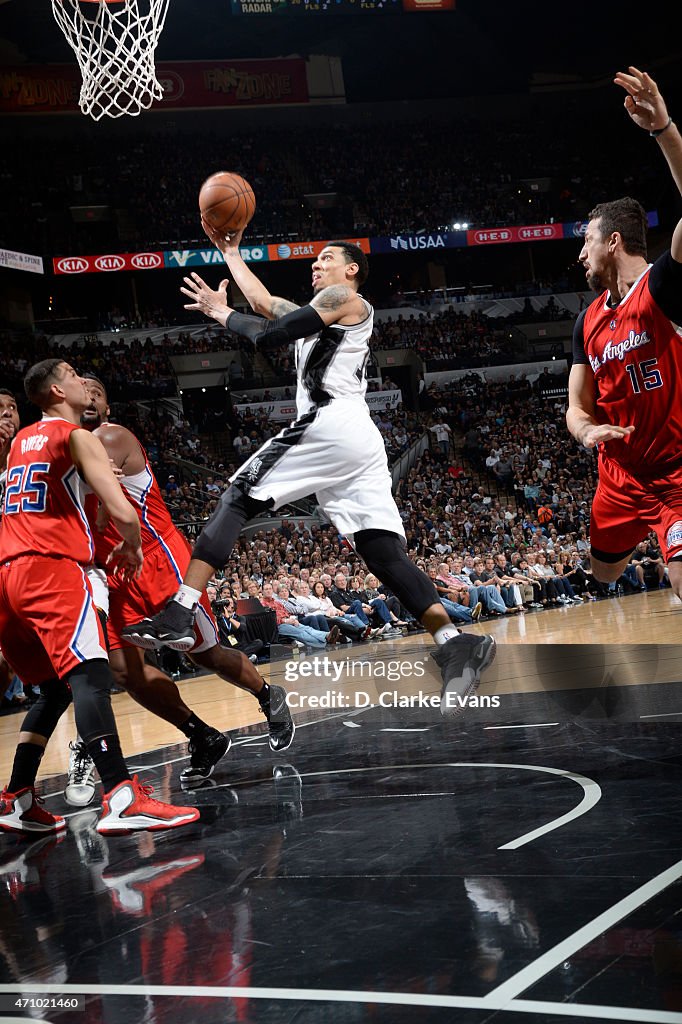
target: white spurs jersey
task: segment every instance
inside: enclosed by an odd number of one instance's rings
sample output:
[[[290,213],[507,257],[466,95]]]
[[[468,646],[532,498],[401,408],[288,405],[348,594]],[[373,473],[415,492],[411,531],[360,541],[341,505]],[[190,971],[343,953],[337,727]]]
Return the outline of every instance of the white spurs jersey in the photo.
[[[362,299],[367,311],[367,316],[361,323],[349,326],[335,324],[324,328],[319,332],[296,341],[295,350],[297,377],[297,387],[296,402],[298,419],[317,407],[326,405],[334,398],[353,398],[364,399],[367,387],[365,371],[370,352],[369,343],[372,334],[374,310],[366,300]]]

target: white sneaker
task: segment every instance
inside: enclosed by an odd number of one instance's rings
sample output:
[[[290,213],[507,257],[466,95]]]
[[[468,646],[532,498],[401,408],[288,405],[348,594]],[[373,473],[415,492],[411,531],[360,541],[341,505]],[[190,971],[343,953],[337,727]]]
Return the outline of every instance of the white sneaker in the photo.
[[[82,740],[76,740],[69,744],[71,752],[64,795],[66,801],[70,806],[85,807],[94,799],[96,785],[94,777],[95,771],[95,766],[87,751],[85,744]]]

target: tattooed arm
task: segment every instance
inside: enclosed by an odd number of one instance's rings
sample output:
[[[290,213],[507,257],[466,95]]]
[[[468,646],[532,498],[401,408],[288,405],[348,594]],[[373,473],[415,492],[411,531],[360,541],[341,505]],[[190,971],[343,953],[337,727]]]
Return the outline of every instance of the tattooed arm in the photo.
[[[288,300],[275,296],[271,296],[269,312],[265,314],[269,319],[275,319],[300,308],[298,305]]]
[[[349,326],[359,323],[367,317],[367,309],[363,301],[354,289],[346,285],[330,285],[317,293],[310,304],[318,313],[327,326],[336,323]]]

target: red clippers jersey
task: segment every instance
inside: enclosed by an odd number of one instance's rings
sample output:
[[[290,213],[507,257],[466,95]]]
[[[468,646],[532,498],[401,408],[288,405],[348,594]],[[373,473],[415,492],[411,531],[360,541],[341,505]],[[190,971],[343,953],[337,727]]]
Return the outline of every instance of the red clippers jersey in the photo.
[[[0,539],[0,559],[6,561],[27,554],[62,557],[84,564],[91,562],[94,556],[93,538],[84,510],[85,495],[91,490],[80,476],[71,456],[69,441],[71,433],[79,427],[63,419],[50,417],[21,430],[14,439],[9,455]]]
[[[145,452],[145,469],[136,474],[123,476],[120,482],[126,496],[137,512],[140,521],[143,553],[147,551],[159,543],[163,543],[163,537],[176,532],[176,528],[171,519],[170,514],[164,502],[158,484],[150,467]],[[113,524],[110,523],[103,534],[96,533],[96,550],[98,563],[104,564],[113,547],[120,542],[121,538]]]
[[[601,422],[622,426],[634,425],[635,431],[623,440],[608,441],[603,447],[604,453],[629,470],[655,474],[659,466],[682,461],[682,331],[661,309],[650,288],[654,268],[649,267],[616,307],[607,306],[608,292],[602,295],[587,307],[582,324],[584,354],[594,373],[598,393],[597,402],[598,417]],[[665,265],[656,261],[657,299]]]

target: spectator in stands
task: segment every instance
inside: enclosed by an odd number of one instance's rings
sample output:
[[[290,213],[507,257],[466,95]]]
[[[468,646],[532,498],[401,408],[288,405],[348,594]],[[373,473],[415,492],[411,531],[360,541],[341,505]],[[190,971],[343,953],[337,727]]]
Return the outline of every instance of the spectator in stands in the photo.
[[[657,586],[662,589],[666,584],[666,568],[659,547],[650,539],[638,543],[631,557],[631,562],[642,569],[645,585]]]
[[[437,445],[444,456],[447,456],[449,451],[451,434],[452,432],[450,427],[444,420],[441,415],[436,422],[428,428],[433,434]]]
[[[392,626],[399,629],[408,625],[408,618],[403,616],[403,611],[399,599],[382,587],[377,577],[371,573],[367,573],[363,579],[359,578],[364,588],[364,594],[370,606],[374,607],[373,602],[382,602],[388,610]]]
[[[575,593],[585,601],[592,599],[597,600],[590,592],[590,579],[581,566],[578,551],[561,551],[556,564],[556,569],[563,577],[569,581]]]
[[[338,627],[334,626],[327,632],[314,629],[308,626],[301,625],[296,615],[289,613],[283,603],[275,598],[272,583],[265,583],[260,598],[260,602],[264,607],[273,609],[276,613],[278,633],[281,638],[293,640],[299,646],[307,645],[318,648],[327,646],[332,646],[338,643],[340,634]]]
[[[307,601],[299,596],[302,590],[306,597],[309,591],[307,584],[299,580],[293,579],[291,587],[285,582],[273,584],[273,589],[276,599],[281,602],[289,613],[297,617],[300,623],[326,633],[331,627],[325,616],[319,612],[312,611]]]
[[[363,577],[356,575],[349,580],[349,592],[352,599],[360,601],[364,613],[369,619],[371,625],[372,621],[381,628],[383,637],[397,635],[401,632],[394,627],[391,614],[384,600],[377,596],[372,597],[366,590]]]
[[[258,661],[258,655],[266,648],[264,642],[259,639],[248,639],[248,633],[247,618],[236,614],[234,601],[232,597],[220,598],[216,604],[215,599],[211,599],[219,634],[221,645],[228,647],[235,647],[242,651],[252,661]]]
[[[434,584],[438,593],[440,600],[453,623],[458,622],[470,625],[474,620],[472,611],[477,611],[476,622],[480,617],[482,609],[478,604],[472,609],[460,603],[463,590],[451,588],[438,580],[438,567],[431,562],[427,569],[427,574]]]
[[[352,640],[366,640],[372,638],[380,632],[369,625],[365,625],[356,615],[345,615],[332,603],[324,583],[321,579],[314,582],[311,597],[317,604],[317,609],[329,620],[338,626],[342,633]]]

